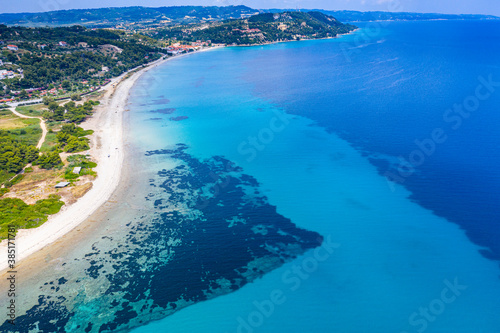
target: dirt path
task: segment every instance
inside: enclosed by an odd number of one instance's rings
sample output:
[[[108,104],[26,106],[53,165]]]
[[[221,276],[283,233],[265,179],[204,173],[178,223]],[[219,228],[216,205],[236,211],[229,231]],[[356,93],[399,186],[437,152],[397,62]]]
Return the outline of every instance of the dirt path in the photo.
[[[47,129],[45,122],[42,117],[33,117],[24,115],[16,111],[15,112],[15,107],[13,108],[9,108],[10,111],[17,116],[21,118],[30,118],[39,119],[40,121],[40,126],[42,130],[42,135],[36,147],[40,150],[45,140],[47,132],[48,132]]]

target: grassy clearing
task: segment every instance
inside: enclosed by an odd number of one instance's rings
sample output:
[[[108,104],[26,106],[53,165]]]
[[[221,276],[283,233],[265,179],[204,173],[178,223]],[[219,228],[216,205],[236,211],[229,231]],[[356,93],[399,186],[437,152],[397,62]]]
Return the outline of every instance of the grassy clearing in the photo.
[[[28,116],[37,117],[41,117],[42,115],[43,110],[47,109],[47,106],[43,104],[33,104],[35,105],[21,106],[16,107],[16,111],[24,115]]]
[[[0,119],[0,129],[6,129],[4,130],[11,129],[15,129],[22,128],[26,127],[25,123],[20,118],[14,117],[10,118],[4,117]]]
[[[87,156],[83,155],[74,155],[66,157],[69,163],[65,170],[64,178],[72,182],[78,180],[80,176],[86,175],[95,176],[97,175],[95,171],[91,170],[97,166],[97,164],[89,160]],[[82,167],[81,172],[78,174],[73,173],[74,167]]]
[[[56,133],[49,133],[51,132],[47,133],[47,134],[40,150],[41,152],[45,152],[52,151],[57,145],[58,144],[57,141]]]
[[[35,172],[25,173],[25,177],[23,180],[22,185],[28,185],[26,186],[44,181],[48,183],[57,183],[58,179],[62,177],[63,171],[59,169],[55,169],[47,170],[37,168]]]
[[[9,110],[5,108],[0,108],[0,119],[4,117],[9,116],[13,117],[14,116],[12,112]]]
[[[22,200],[28,204],[34,204],[37,200],[46,199],[52,194],[59,194],[57,189],[54,188],[55,184],[63,180],[64,170],[60,169],[45,170],[37,167],[33,167],[33,172],[24,172],[24,178],[18,183],[9,188],[10,193],[4,195],[3,198],[17,198]],[[61,193],[64,202],[68,202],[64,193]]]
[[[0,130],[5,131],[11,139],[30,145],[36,146],[41,137],[42,133],[39,119],[30,119],[20,118],[8,110],[0,110]]]
[[[99,98],[103,96],[105,92],[102,90],[98,90],[100,91],[96,91],[84,96],[81,97],[88,99],[93,98]]]
[[[26,126],[20,120],[20,118],[13,114],[10,110],[4,109],[0,109],[0,129],[13,129],[22,127]]]
[[[40,126],[40,119],[22,119],[16,117],[16,122],[24,125],[23,127],[11,128],[0,128],[5,131],[11,139],[24,143],[24,144],[36,146],[42,135],[42,130]]]
[[[71,192],[75,199],[77,199],[81,197],[87,193],[93,186],[93,184],[94,183],[90,182],[82,185],[76,186],[71,189]]]
[[[45,140],[40,150],[42,152],[46,152],[54,150],[58,144],[57,139],[57,132],[61,130],[62,122],[46,122],[46,124],[48,132],[45,138]]]

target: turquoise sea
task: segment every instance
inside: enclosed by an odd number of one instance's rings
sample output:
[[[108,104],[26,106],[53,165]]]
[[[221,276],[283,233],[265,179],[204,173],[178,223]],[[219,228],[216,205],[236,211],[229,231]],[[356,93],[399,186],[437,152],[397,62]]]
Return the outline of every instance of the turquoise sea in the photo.
[[[499,135],[500,113],[500,21],[427,21],[423,22],[385,22],[361,24],[354,34],[331,40],[305,41],[246,48],[223,48],[175,59],[143,75],[132,90],[127,114],[128,172],[116,201],[101,218],[102,227],[48,266],[24,304],[30,304],[18,323],[21,331],[68,332],[270,332],[409,333],[413,332],[500,333],[500,206]]]
[[[157,148],[184,142],[190,154],[199,158],[221,155],[236,163],[257,179],[272,204],[299,227],[318,232],[336,244],[331,256],[315,265],[313,250],[230,295],[194,305],[168,318],[133,331],[139,333],[161,330],[175,332],[500,332],[500,286],[498,262],[490,259],[500,259],[500,214],[498,202],[500,191],[500,172],[494,166],[498,160],[500,91],[491,87],[491,95],[480,103],[475,113],[467,111],[481,79],[500,81],[500,22],[495,21],[370,23],[353,35],[334,40],[297,42],[260,47],[223,49],[174,61],[143,78],[132,99],[132,130],[143,146]],[[139,101],[159,96],[168,99],[174,115],[188,117],[181,121],[173,121],[170,114],[154,121]],[[410,155],[421,147],[424,161],[408,173],[398,158],[419,160],[421,153]],[[269,306],[273,291],[283,291],[282,303]],[[463,102],[466,116],[446,111]],[[437,128],[442,142],[428,143]],[[450,283],[464,287],[449,293]],[[303,266],[304,274],[294,271],[294,266]]]

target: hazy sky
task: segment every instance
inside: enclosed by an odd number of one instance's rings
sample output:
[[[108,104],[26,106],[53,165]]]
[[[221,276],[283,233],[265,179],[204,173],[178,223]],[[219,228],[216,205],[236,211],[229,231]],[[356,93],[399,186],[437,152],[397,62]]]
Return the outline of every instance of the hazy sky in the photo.
[[[0,0],[0,13],[27,12],[41,12],[46,11],[79,8],[115,7],[138,5],[152,7],[182,5],[238,5],[242,4],[254,8],[294,8],[341,9],[365,11],[377,10],[390,11],[426,12],[443,13],[464,13],[500,15],[500,0],[145,0],[30,0]]]

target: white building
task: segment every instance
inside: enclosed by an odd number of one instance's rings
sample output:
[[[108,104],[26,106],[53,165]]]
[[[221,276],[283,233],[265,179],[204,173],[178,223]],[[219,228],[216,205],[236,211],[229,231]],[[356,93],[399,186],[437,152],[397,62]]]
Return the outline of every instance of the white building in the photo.
[[[0,80],[8,78],[12,78],[15,77],[15,73],[12,71],[4,70],[0,70]]]

